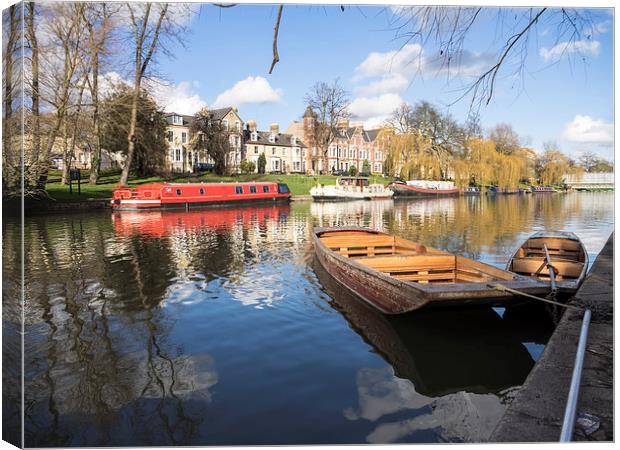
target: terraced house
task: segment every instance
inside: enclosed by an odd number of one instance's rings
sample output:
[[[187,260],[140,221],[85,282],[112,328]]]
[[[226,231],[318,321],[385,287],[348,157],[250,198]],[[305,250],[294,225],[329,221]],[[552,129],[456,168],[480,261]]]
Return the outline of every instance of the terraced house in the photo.
[[[264,153],[266,161],[265,171],[269,173],[305,173],[306,169],[306,145],[299,138],[292,134],[286,133],[279,133],[279,124],[271,124],[269,131],[258,131],[256,123],[253,119],[247,122],[247,128],[244,133],[245,149],[245,153],[247,160],[253,162],[258,170],[258,160],[261,154]]]
[[[368,161],[370,173],[382,175],[386,153],[379,138],[380,129],[364,129],[363,124],[352,124],[348,121],[341,121],[334,131],[334,137],[328,149],[327,156],[327,167],[330,172],[339,171],[348,171],[354,166],[359,173],[363,170],[364,161]],[[306,173],[316,174],[324,170],[323,157],[320,150],[312,143],[312,129],[316,124],[316,115],[311,109],[307,108],[301,121],[294,121],[285,131],[297,137],[307,144],[308,148],[306,155]]]
[[[193,151],[190,146],[191,139],[190,132],[191,126],[194,120],[194,116],[186,115],[171,112],[164,115],[168,124],[167,133],[167,139],[169,150],[167,156],[167,169],[173,172],[193,172],[205,164],[213,164],[213,160],[205,152]],[[237,173],[243,157],[243,131],[244,123],[235,107],[209,110],[211,120],[219,122],[228,129],[231,148],[228,165],[233,173]]]

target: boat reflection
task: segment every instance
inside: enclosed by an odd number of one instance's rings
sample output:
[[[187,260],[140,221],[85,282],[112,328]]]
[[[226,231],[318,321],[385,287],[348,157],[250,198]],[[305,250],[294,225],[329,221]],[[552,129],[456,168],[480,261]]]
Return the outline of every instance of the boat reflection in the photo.
[[[551,322],[543,320],[532,323],[523,320],[524,313],[503,315],[512,318],[509,322],[491,308],[484,308],[434,311],[422,311],[400,316],[385,316],[368,307],[360,300],[342,289],[315,259],[313,266],[320,282],[333,299],[332,306],[344,315],[354,330],[364,338],[393,368],[398,377],[411,380],[419,394],[429,397],[438,397],[462,391],[479,394],[498,393],[512,387],[521,385],[534,365],[534,360],[523,342],[544,341],[552,326]],[[544,314],[536,308],[537,313]]]
[[[117,235],[122,236],[128,236],[137,235],[153,237],[162,237],[171,235],[178,231],[193,232],[206,228],[213,229],[223,228],[227,229],[235,225],[255,223],[262,224],[273,221],[286,221],[290,212],[290,205],[273,205],[271,206],[254,206],[234,208],[212,208],[199,210],[183,211],[118,211],[113,213],[112,218]]]

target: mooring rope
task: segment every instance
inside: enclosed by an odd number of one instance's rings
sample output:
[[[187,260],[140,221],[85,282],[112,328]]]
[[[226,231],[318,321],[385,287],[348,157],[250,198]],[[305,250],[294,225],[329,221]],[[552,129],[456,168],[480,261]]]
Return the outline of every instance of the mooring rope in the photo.
[[[570,309],[573,309],[579,311],[583,311],[586,309],[577,306],[559,302],[552,300],[540,297],[526,293],[513,289],[501,284],[495,284],[491,283],[486,285],[490,287],[498,290],[507,292],[541,301]]]

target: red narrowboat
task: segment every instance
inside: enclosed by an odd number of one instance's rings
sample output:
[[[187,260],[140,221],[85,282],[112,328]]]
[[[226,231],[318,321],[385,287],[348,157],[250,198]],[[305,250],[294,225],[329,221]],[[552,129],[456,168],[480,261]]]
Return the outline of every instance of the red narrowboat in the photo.
[[[185,209],[214,206],[252,204],[259,203],[284,203],[290,201],[291,194],[287,185],[283,183],[267,182],[245,182],[243,183],[158,183],[146,184],[131,188],[118,188],[114,190],[111,205],[114,210],[122,210]]]

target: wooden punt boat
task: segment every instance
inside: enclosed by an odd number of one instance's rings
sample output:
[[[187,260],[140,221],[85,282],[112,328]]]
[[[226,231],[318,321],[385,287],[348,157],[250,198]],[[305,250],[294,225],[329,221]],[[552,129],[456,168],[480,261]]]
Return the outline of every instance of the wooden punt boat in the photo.
[[[534,295],[546,295],[550,290],[549,284],[532,278],[519,275],[482,263],[387,234],[363,228],[318,228],[313,231],[314,248],[319,262],[339,283],[369,304],[387,314],[400,314],[428,306],[498,305],[513,304],[524,300],[501,289],[501,286]]]
[[[546,264],[546,257],[544,246],[546,245],[555,273],[556,285],[560,293],[571,294],[575,292],[584,280],[588,270],[588,255],[584,245],[574,233],[568,232],[540,232],[532,235],[517,249],[507,264],[507,270],[522,275],[526,275],[538,280],[550,283],[550,277],[549,270]]]
[[[522,342],[546,343],[553,329],[553,323],[539,303],[506,309],[501,317],[490,307],[449,310],[423,309],[413,314],[397,315],[384,315],[341,287],[334,279],[314,258],[312,264],[318,279],[331,298],[330,305],[344,316],[354,330],[380,355],[392,366],[397,377],[412,380],[417,393],[432,398],[463,391],[481,394],[498,393],[515,386],[521,385],[533,367],[534,361]],[[472,330],[485,330],[484,333],[472,333]]]

